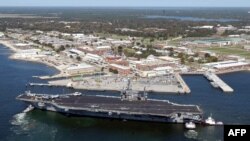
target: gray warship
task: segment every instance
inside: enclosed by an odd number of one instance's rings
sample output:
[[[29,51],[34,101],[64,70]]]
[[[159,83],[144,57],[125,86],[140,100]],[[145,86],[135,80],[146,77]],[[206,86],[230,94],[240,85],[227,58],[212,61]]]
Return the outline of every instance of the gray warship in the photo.
[[[202,122],[202,110],[196,105],[184,105],[173,103],[169,101],[165,100],[148,99],[148,95],[145,90],[145,87],[143,94],[132,90],[130,80],[128,80],[127,85],[121,92],[120,97],[107,96],[99,95],[85,95],[81,93],[77,92],[69,94],[57,95],[41,94],[37,94],[26,91],[25,93],[18,96],[17,99],[26,103],[33,106],[34,108],[43,110],[56,112],[72,116],[81,116],[98,118],[102,118],[124,120],[146,121],[151,122],[178,123],[183,123],[191,121],[193,122],[200,123]]]

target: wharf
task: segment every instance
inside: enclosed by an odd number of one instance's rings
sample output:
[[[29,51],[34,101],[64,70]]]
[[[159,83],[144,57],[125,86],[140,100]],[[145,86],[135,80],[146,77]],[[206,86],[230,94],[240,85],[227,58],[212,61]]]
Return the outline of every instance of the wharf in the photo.
[[[180,75],[176,73],[175,76],[177,80],[180,84],[182,88],[183,92],[180,93],[191,93],[191,91],[187,84],[185,82]]]
[[[57,75],[51,76],[33,76],[34,78],[38,78],[44,80],[56,79],[64,78],[68,77],[61,74]]]
[[[30,83],[27,85],[32,86],[50,86],[51,87],[56,85],[54,85],[42,83]]]
[[[207,72],[207,73],[204,74],[205,77],[210,81],[211,81],[211,83],[214,87],[218,87],[224,91],[222,92],[233,92],[234,90],[222,80],[216,75],[217,74]]]
[[[133,90],[138,91],[144,91],[145,86],[146,87],[146,91],[151,92],[172,93],[190,93],[190,90],[179,74],[175,75],[158,77],[151,78],[150,80],[147,78],[142,78],[135,80],[135,79],[130,82],[133,84]],[[73,88],[76,89],[88,90],[107,91],[119,91],[125,87],[126,85],[126,78],[117,77],[113,76],[107,76],[109,77],[91,78],[92,77],[85,78],[84,77],[82,81],[79,81],[75,82],[70,79],[66,79],[50,81],[48,83],[52,85],[61,86],[66,86],[70,83],[71,83]]]

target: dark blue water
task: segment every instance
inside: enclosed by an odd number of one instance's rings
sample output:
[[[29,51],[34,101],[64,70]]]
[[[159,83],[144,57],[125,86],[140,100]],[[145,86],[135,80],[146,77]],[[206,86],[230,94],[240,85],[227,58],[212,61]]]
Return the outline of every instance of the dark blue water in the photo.
[[[150,16],[146,16],[143,18],[150,19],[169,19],[167,20],[171,19],[185,21],[201,22],[229,22],[240,21],[237,19],[226,19],[222,18],[218,19],[212,19],[204,18],[192,17],[184,16],[186,17],[182,16],[166,16],[152,15],[148,15]]]
[[[155,123],[135,122],[125,122],[113,120],[107,120],[78,117],[67,117],[57,113],[35,110],[27,114],[21,112],[27,107],[23,103],[15,100],[16,96],[28,89],[33,92],[46,93],[63,93],[72,92],[73,90],[62,88],[35,87],[27,88],[24,86],[29,82],[37,82],[42,81],[31,77],[34,75],[51,75],[57,73],[57,71],[44,65],[21,61],[16,61],[8,59],[10,51],[2,46],[0,46],[0,102],[1,106],[0,113],[0,140],[15,141],[46,141],[82,141],[80,140],[97,141],[107,140],[116,141],[125,141],[129,140],[134,141],[144,140],[142,141],[154,141],[177,140],[183,141],[188,140],[223,140],[223,127],[210,127],[198,126],[195,133],[185,130],[183,125]],[[192,94],[188,95],[149,94],[151,98],[168,99],[174,102],[186,104],[196,104],[201,106],[206,116],[212,114],[214,118],[228,124],[250,124],[250,86],[250,72],[241,72],[223,75],[220,77],[234,88],[235,92],[231,94],[226,94],[217,89],[212,88],[208,81],[201,76],[184,76],[184,78],[192,90]],[[107,92],[103,93],[85,91],[84,93],[91,94],[101,94],[116,95],[120,93]]]

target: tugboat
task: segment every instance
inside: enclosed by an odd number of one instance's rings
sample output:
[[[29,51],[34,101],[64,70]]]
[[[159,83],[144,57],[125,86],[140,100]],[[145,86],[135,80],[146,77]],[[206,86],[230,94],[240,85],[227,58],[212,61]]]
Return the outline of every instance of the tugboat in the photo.
[[[215,125],[216,123],[214,119],[210,116],[205,120],[205,124],[210,125]]]
[[[206,126],[207,125],[212,125],[210,126],[217,125],[223,125],[223,122],[219,121],[220,122],[216,122],[212,117],[213,116],[209,116],[205,121]]]

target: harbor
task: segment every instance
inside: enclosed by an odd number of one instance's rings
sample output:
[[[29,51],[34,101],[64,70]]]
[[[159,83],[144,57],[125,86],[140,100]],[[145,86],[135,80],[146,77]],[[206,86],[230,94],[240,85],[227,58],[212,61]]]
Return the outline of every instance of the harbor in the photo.
[[[203,2],[192,2],[188,4],[180,0],[174,1],[129,1],[124,2],[111,0],[84,2],[70,2],[65,0],[39,1],[26,1],[15,2],[3,0],[0,15],[0,104],[0,141],[112,141],[221,141],[225,139],[224,125],[250,125],[250,94],[250,37],[249,12],[244,8],[249,2],[235,2],[228,3],[219,1],[215,3]]]
[[[2,81],[1,86],[2,96],[1,100],[6,108],[2,108],[0,112],[2,116],[1,125],[5,128],[1,132],[0,137],[4,140],[21,140],[26,141],[31,138],[39,140],[43,135],[43,139],[50,140],[55,140],[50,136],[52,134],[60,139],[63,138],[70,140],[71,136],[69,137],[67,133],[71,133],[75,137],[83,139],[97,140],[101,138],[113,138],[116,140],[120,140],[125,136],[134,136],[136,132],[137,139],[152,140],[163,140],[167,138],[186,140],[186,130],[182,124],[180,125],[165,124],[136,122],[124,122],[112,120],[107,120],[87,118],[76,118],[64,116],[60,114],[35,110],[24,115],[23,113],[16,113],[24,110],[28,106],[16,100],[12,101],[11,99],[15,99],[15,97],[25,90],[25,85],[16,85],[25,81],[27,85],[29,82],[44,83],[44,81],[37,78],[33,78],[32,76],[50,76],[58,73],[55,69],[47,67],[45,65],[13,60],[8,59],[8,49],[2,51],[7,55],[0,55],[2,61],[0,62],[1,66],[0,70],[7,69],[8,75],[2,74],[1,77]],[[169,95],[154,93],[149,93],[149,99],[155,99],[168,100],[177,103],[198,105],[203,109],[205,118],[207,117],[212,113],[214,118],[222,121],[226,124],[237,124],[235,123],[249,124],[249,113],[243,112],[245,113],[238,114],[241,110],[249,111],[248,101],[249,95],[248,78],[245,82],[241,81],[249,77],[249,71],[245,72],[237,72],[230,74],[223,74],[218,76],[235,89],[232,95],[223,95],[223,92],[212,88],[206,79],[201,75],[183,75],[182,78],[189,86],[192,91],[191,95],[186,95],[182,96],[176,95]],[[222,139],[223,128],[219,127],[203,127],[197,126],[196,131],[198,134],[196,138],[202,139],[217,140]],[[59,87],[42,87],[32,87],[28,88],[33,92],[40,93],[72,93],[76,90]],[[108,91],[110,92],[102,92],[102,95],[117,96],[117,92]],[[82,93],[92,95],[98,95],[94,92],[81,90]],[[95,132],[99,132],[104,133],[97,136],[88,136]],[[74,127],[74,132],[68,127]],[[48,134],[47,130],[54,131]],[[151,131],[153,127],[154,132]],[[232,103],[235,105],[232,107]]]

